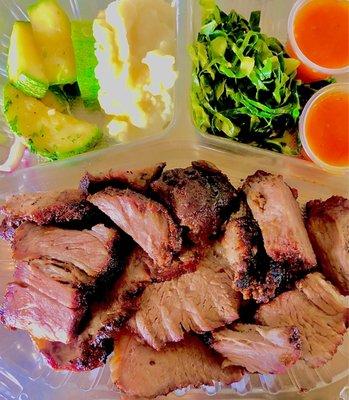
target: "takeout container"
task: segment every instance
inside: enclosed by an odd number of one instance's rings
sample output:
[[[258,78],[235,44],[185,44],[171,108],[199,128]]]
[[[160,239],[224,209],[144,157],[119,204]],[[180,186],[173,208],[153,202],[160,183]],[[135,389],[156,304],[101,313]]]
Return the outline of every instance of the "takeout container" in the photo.
[[[326,173],[310,162],[241,144],[225,139],[200,134],[193,126],[189,104],[191,65],[186,49],[195,37],[200,21],[200,11],[196,0],[177,0],[177,45],[178,49],[177,64],[179,75],[175,92],[175,108],[173,121],[164,131],[141,141],[124,145],[116,145],[94,151],[62,161],[41,163],[0,177],[0,203],[11,194],[19,192],[61,189],[76,186],[84,171],[99,172],[113,167],[130,169],[149,165],[161,161],[166,161],[169,168],[189,165],[192,160],[205,159],[214,163],[228,175],[234,185],[238,187],[244,178],[259,168],[270,172],[282,174],[289,185],[298,189],[300,203],[304,204],[308,199],[327,198],[333,194],[348,196],[348,187],[344,178]],[[120,400],[109,378],[109,365],[87,373],[53,372],[44,362],[39,354],[35,351],[27,334],[23,332],[10,332],[0,325],[0,399],[10,400]],[[349,345],[349,334],[332,361],[320,369],[312,370],[299,363],[285,375],[276,376],[268,375],[246,375],[242,381],[235,384],[230,388],[223,388],[219,385],[196,390],[182,390],[175,393],[189,400],[202,400],[210,398],[204,393],[215,394],[212,398],[232,400],[243,395],[245,399],[292,400],[300,399],[313,400],[349,399],[344,385],[348,385]],[[269,0],[225,0],[218,3],[226,10],[234,8],[248,17],[250,10],[262,9],[262,29],[285,42],[287,35],[286,29],[288,14],[292,6],[292,1]],[[0,0],[0,43],[6,42],[14,19],[24,18],[22,11],[31,1]],[[91,18],[108,3],[104,0],[88,1],[84,0],[60,0],[73,17]],[[12,266],[7,245],[0,240],[0,299],[12,275]],[[0,55],[0,68],[4,65],[5,57]],[[303,395],[297,392],[317,388]],[[178,398],[174,393],[167,398],[172,399]],[[0,77],[0,87],[5,80]]]

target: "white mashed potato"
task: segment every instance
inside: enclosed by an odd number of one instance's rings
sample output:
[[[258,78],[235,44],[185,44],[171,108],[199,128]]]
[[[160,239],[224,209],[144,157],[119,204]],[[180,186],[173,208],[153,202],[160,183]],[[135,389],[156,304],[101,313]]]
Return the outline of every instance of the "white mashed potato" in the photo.
[[[109,4],[107,8],[99,14],[93,25],[93,31],[96,42],[96,54],[98,62],[95,72],[100,85],[99,100],[101,106],[105,113],[111,116],[111,121],[108,126],[110,135],[123,142],[141,137],[150,132],[156,133],[170,122],[173,110],[172,90],[177,77],[175,69],[175,8],[169,3],[163,0],[119,0]]]

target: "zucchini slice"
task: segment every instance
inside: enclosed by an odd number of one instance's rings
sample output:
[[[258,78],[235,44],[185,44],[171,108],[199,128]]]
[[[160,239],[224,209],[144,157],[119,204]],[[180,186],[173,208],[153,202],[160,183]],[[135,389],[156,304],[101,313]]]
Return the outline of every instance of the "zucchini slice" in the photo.
[[[72,26],[72,39],[75,56],[77,75],[77,79],[82,99],[86,107],[94,107],[98,106],[98,98],[99,84],[95,74],[95,68],[97,64],[97,59],[95,55],[95,40],[93,36],[92,21],[72,21],[71,28]]]
[[[63,91],[61,90],[59,86],[54,86],[50,87],[46,94],[41,100],[41,102],[51,109],[55,109],[57,111],[61,113],[67,113],[70,107],[68,100],[65,95]]]
[[[69,18],[65,12],[55,0],[39,0],[28,8],[29,17],[31,22],[35,40],[41,53],[45,69],[50,85],[57,85],[76,82],[76,72],[75,61],[71,37],[71,24]]]
[[[37,99],[26,95],[11,84],[7,84],[4,89],[4,114],[8,124],[13,132],[17,135],[22,137],[32,151],[53,160],[64,158],[84,152],[94,147],[101,137],[102,133],[96,125],[83,121],[79,120],[72,116],[61,113],[47,106]]]
[[[49,83],[46,75],[44,71],[44,67],[40,53],[35,42],[31,24],[28,22],[16,21],[13,26],[10,42],[7,67],[9,79],[14,85],[28,95],[39,98],[44,96],[48,89]]]

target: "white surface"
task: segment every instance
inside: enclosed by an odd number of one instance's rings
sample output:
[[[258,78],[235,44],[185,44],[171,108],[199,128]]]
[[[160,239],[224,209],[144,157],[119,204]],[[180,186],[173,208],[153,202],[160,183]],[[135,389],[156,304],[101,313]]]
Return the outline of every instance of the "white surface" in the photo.
[[[234,185],[239,186],[241,179],[258,169],[283,174],[287,182],[298,189],[301,202],[317,197],[326,198],[333,194],[349,195],[346,179],[322,172],[311,163],[220,139],[203,137],[196,132],[191,121],[188,97],[191,69],[187,48],[194,37],[195,28],[199,22],[198,8],[194,0],[178,0],[178,51],[177,66],[180,75],[176,89],[174,122],[161,135],[133,144],[117,146],[95,151],[67,160],[20,170],[12,175],[0,175],[0,202],[13,193],[71,187],[76,186],[82,173],[87,169],[92,172],[98,172],[111,167],[130,168],[148,165],[160,161],[167,161],[168,167],[185,166],[195,159],[205,159],[216,163],[231,179]],[[0,399],[39,400],[65,400],[120,399],[109,381],[109,366],[86,373],[74,374],[66,372],[60,373],[51,371],[34,350],[27,335],[22,332],[10,332],[0,326]],[[238,392],[246,399],[299,399],[336,400],[348,376],[349,342],[347,337],[346,346],[342,346],[334,359],[323,368],[312,370],[299,363],[286,376],[247,376],[231,389],[223,389],[214,397],[222,399],[239,398]],[[262,9],[262,28],[284,41],[286,35],[287,17],[293,1],[279,0],[227,0],[221,3],[224,9],[235,8],[247,16],[252,9]],[[21,11],[12,0],[0,0],[0,42],[6,42],[14,18],[24,18]],[[61,2],[76,17],[93,17],[99,8],[105,7],[106,1],[66,0]],[[0,297],[3,293],[6,283],[11,279],[12,267],[5,244],[0,241]],[[195,390],[188,393],[182,390],[183,398],[193,400],[206,398],[202,391]],[[324,388],[301,398],[296,391],[310,389],[317,386]],[[5,50],[0,48],[0,70],[4,66]],[[215,389],[207,388],[206,392],[211,393],[222,388],[218,384]],[[340,383],[325,388],[331,381]],[[20,5],[25,7],[27,2],[19,1]],[[5,81],[0,76],[0,86]]]

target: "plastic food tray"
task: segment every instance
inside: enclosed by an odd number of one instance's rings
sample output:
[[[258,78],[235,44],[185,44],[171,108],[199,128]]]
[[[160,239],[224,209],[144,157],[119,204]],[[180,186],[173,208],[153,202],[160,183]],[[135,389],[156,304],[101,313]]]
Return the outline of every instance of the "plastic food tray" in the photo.
[[[115,145],[66,160],[50,163],[34,160],[34,166],[20,169],[12,174],[1,174],[0,179],[0,203],[9,195],[20,192],[58,189],[76,186],[83,171],[99,172],[111,167],[132,168],[144,166],[161,161],[167,161],[168,167],[185,166],[195,159],[205,159],[213,162],[227,174],[234,185],[239,186],[241,179],[258,169],[282,174],[287,182],[298,189],[301,203],[314,198],[326,198],[333,194],[348,196],[347,178],[327,174],[309,162],[217,138],[199,134],[192,124],[189,105],[189,96],[191,65],[187,52],[188,45],[195,37],[200,18],[197,0],[177,0],[177,67],[179,75],[175,90],[175,108],[173,121],[164,131],[138,142],[125,145]],[[55,372],[46,366],[40,355],[34,350],[28,335],[23,332],[10,332],[0,325],[0,400],[93,400],[122,399],[110,381],[108,365],[87,373]],[[182,396],[182,398],[194,400],[207,398],[206,394],[218,399],[234,399],[243,396],[247,399],[311,399],[322,400],[349,399],[349,334],[332,361],[318,370],[309,369],[300,361],[285,375],[247,375],[239,382],[229,387],[222,387],[218,384],[198,390],[181,389],[168,396],[169,400]],[[278,0],[228,0],[219,4],[225,9],[234,8],[247,16],[252,9],[260,9],[262,13],[262,29],[285,41],[287,15],[294,1]],[[25,18],[24,10],[29,1],[0,0],[0,74],[4,72],[8,35],[14,20]],[[77,18],[93,18],[99,10],[106,5],[107,1],[61,0],[66,10],[70,10],[71,16]],[[13,267],[10,260],[9,247],[0,240],[0,297],[4,292],[7,282],[11,280]],[[3,144],[0,160],[10,142]],[[6,129],[5,124],[0,120],[1,129]],[[0,76],[0,88],[5,79]]]

